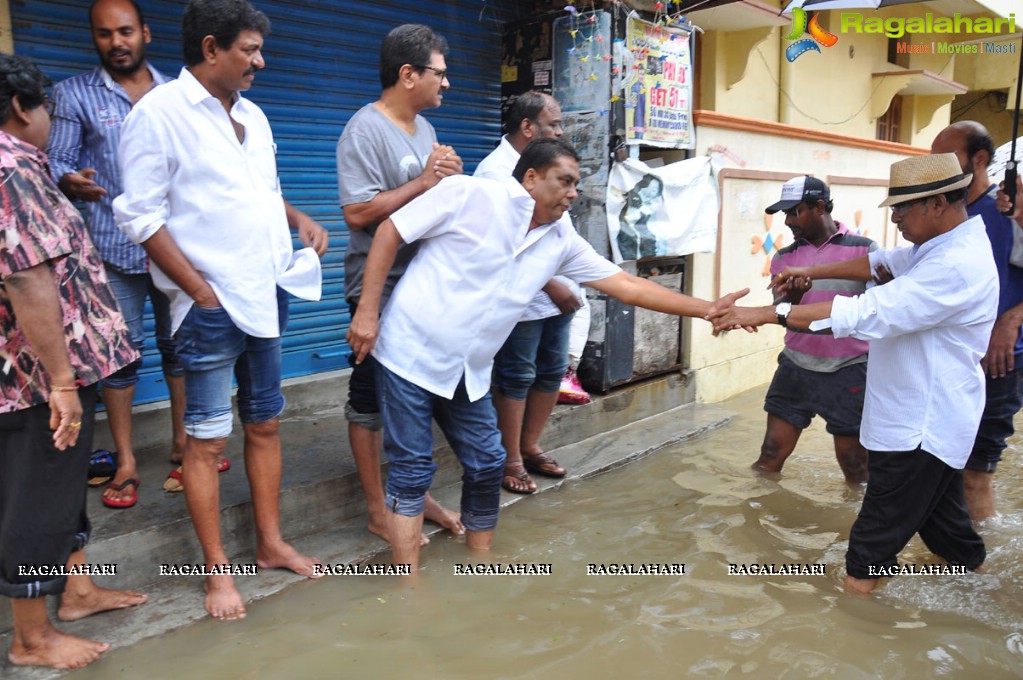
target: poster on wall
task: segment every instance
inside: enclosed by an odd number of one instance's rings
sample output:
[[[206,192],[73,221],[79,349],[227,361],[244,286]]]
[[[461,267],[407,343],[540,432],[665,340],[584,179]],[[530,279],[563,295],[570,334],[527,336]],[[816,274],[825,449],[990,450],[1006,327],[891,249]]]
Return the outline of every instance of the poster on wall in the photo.
[[[564,113],[584,111],[606,112],[610,103],[611,15],[605,12],[599,11],[590,13],[572,14],[558,18],[554,23],[554,72],[553,95],[558,101]]]
[[[617,263],[649,257],[686,255],[697,252],[712,252],[716,247],[719,201],[712,156],[699,156],[654,169],[635,158],[612,165],[608,183],[606,207],[608,229],[613,261]]]
[[[668,148],[695,148],[692,120],[692,78],[691,35],[688,31],[652,24],[632,15],[627,22],[625,58],[623,64],[626,124],[626,144],[647,145]]]

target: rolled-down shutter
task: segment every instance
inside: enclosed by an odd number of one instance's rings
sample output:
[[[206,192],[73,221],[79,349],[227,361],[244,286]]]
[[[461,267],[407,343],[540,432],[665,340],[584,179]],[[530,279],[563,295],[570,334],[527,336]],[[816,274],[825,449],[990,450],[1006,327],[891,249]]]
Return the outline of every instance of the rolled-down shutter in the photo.
[[[291,299],[291,320],[283,342],[283,375],[298,376],[346,367],[350,351],[343,339],[350,319],[343,298],[343,259],[349,235],[338,205],[335,158],[335,143],[348,120],[361,106],[379,97],[378,59],[380,42],[391,28],[402,23],[425,23],[446,37],[451,47],[448,62],[452,86],[441,109],[426,112],[442,142],[454,146],[465,160],[467,173],[497,144],[500,125],[500,18],[493,7],[482,13],[479,0],[424,0],[414,3],[392,0],[267,0],[252,3],[270,18],[273,30],[264,43],[267,66],[246,96],[261,106],[271,122],[278,148],[278,165],[285,197],[330,230],[330,250],[323,259],[324,288],[321,302]],[[87,2],[52,0],[10,0],[15,52],[33,59],[54,82],[94,67],[98,61],[89,36]],[[153,38],[147,52],[152,64],[174,76],[181,69],[180,22],[184,1],[140,0]],[[147,309],[147,342],[141,379],[135,396],[138,403],[167,398],[150,315]]]

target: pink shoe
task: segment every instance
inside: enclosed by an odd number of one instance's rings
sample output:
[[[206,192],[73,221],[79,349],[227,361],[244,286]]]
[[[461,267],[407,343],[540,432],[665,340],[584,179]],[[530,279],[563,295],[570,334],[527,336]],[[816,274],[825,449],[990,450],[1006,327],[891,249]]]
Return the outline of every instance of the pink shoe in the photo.
[[[578,405],[590,403],[591,399],[587,392],[582,388],[574,369],[570,368],[562,379],[559,392],[558,401],[559,404],[567,404]]]

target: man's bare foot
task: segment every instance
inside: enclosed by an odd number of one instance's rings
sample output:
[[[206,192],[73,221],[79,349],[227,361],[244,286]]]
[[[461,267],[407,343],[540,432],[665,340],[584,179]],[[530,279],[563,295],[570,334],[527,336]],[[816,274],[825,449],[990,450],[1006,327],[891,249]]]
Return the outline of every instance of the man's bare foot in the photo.
[[[377,516],[371,514],[366,528],[372,533],[383,539],[390,544],[390,540],[387,529],[387,521],[385,515]],[[425,546],[431,541],[425,534],[422,534],[420,546]]]
[[[860,579],[846,575],[844,582],[844,587],[847,592],[860,595],[868,595],[875,589],[878,584],[878,579]]]
[[[11,664],[25,666],[44,666],[63,670],[81,668],[94,661],[109,648],[109,644],[74,637],[63,633],[51,627],[46,632],[31,642],[14,637],[7,657]]]
[[[424,513],[424,518],[433,522],[441,526],[456,535],[464,535],[465,529],[460,519],[460,514],[441,506],[441,505],[427,493],[425,500]]]
[[[317,573],[314,569],[314,565],[322,565],[321,561],[317,558],[302,554],[289,544],[282,541],[276,544],[257,547],[257,565],[262,569],[280,568],[289,570],[309,578],[319,578],[323,576],[323,572]]]
[[[57,615],[61,621],[75,621],[101,612],[138,606],[145,603],[148,599],[148,595],[128,590],[116,590],[101,588],[92,584],[90,579],[91,588],[68,588],[62,596]]]
[[[242,597],[237,589],[231,576],[222,575],[206,576],[205,588],[206,594],[205,607],[209,614],[215,618],[222,620],[234,620],[244,618],[247,612]]]

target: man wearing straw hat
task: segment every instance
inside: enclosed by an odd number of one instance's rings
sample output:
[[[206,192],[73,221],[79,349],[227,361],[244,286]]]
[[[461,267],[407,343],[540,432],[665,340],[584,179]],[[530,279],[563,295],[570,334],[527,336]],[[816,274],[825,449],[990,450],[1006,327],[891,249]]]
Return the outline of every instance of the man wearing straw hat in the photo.
[[[869,453],[869,480],[860,513],[851,530],[846,561],[846,588],[862,593],[873,591],[879,577],[899,573],[898,554],[916,532],[930,549],[951,564],[976,571],[986,557],[983,541],[973,528],[964,499],[962,471],[971,451],[985,401],[984,376],[979,363],[986,352],[997,309],[997,273],[982,218],[967,216],[965,201],[972,175],[964,173],[954,153],[909,158],[892,165],[888,197],[881,205],[892,207],[892,220],[912,247],[879,250],[867,256],[841,262],[782,270],[772,285],[785,290],[795,279],[845,279],[867,281],[880,266],[895,276],[889,283],[869,289],[862,295],[779,310],[775,307],[714,309],[709,316],[717,330],[770,323],[814,331],[829,330],[837,337],[854,337],[871,341],[860,440]]]

